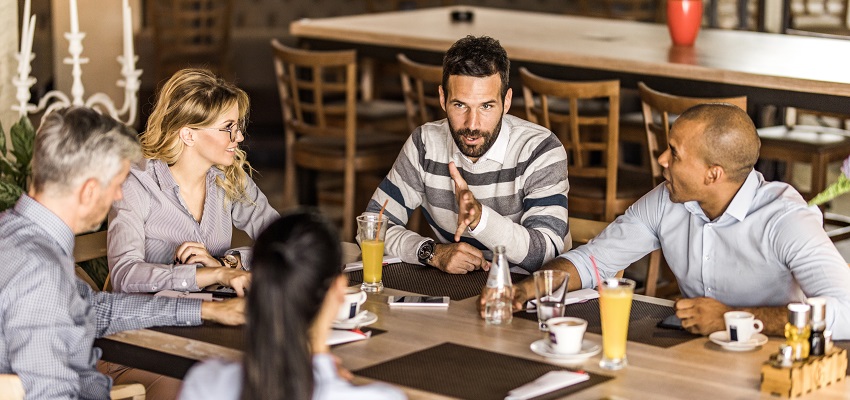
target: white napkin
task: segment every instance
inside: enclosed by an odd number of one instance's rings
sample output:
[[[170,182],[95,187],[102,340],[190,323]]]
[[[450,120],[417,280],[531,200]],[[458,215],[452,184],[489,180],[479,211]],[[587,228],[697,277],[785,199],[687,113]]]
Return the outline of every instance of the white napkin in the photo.
[[[511,390],[505,398],[505,400],[523,400],[532,398],[564,388],[587,380],[590,378],[587,374],[568,371],[552,371],[543,375],[539,378],[518,388]]]
[[[363,340],[368,339],[371,335],[371,331],[364,333],[357,330],[341,330],[333,329],[328,337],[327,341],[327,345],[331,346],[339,344]]]
[[[566,297],[565,304],[569,305],[570,304],[578,303],[594,299],[599,297],[599,292],[594,289],[580,289],[580,290],[569,292]],[[536,299],[532,299],[528,301],[527,310],[528,313],[536,313]]]
[[[348,272],[353,271],[362,270],[363,266],[362,260],[357,261],[345,264],[344,267],[343,272]],[[399,263],[403,261],[400,258],[391,256],[384,256],[382,264],[385,266],[389,264]]]

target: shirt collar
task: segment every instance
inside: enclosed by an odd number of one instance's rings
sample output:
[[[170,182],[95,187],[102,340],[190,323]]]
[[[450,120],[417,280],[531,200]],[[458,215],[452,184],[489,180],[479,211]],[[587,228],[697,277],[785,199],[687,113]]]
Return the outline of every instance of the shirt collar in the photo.
[[[480,157],[478,161],[485,159],[487,159],[503,165],[510,139],[510,126],[507,122],[504,116],[501,121],[501,126],[499,134],[496,140],[488,151]],[[452,153],[464,158],[471,163],[471,160],[462,153],[453,140],[451,140],[451,149]]]
[[[66,256],[72,256],[75,240],[75,236],[70,227],[53,212],[49,209],[37,201],[26,194],[23,194],[15,205],[14,210],[20,215],[32,221],[46,232],[46,234],[58,243],[60,248]]]
[[[759,185],[759,179],[758,174],[755,170],[751,170],[745,181],[731,201],[722,215],[718,219],[728,215],[742,222],[747,215],[751,207]],[[697,201],[689,201],[684,204],[687,210],[693,214],[699,216],[708,221],[707,217]]]
[[[149,166],[152,166],[155,178],[161,190],[166,191],[173,192],[179,189],[179,186],[175,180],[167,164],[159,159],[154,159],[147,160]],[[213,185],[217,176],[224,176],[224,172],[213,166],[208,171],[206,176],[207,186]]]

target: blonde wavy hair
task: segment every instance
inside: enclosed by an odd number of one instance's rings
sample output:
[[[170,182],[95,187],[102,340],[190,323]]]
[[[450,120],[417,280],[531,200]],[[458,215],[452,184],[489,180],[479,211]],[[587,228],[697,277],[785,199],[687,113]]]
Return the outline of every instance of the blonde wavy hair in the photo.
[[[244,128],[248,118],[249,106],[249,98],[246,92],[214,75],[210,70],[188,68],[176,72],[163,86],[158,94],[154,108],[148,120],[146,130],[140,136],[143,158],[161,160],[170,166],[176,163],[185,148],[178,131],[184,127],[196,129],[207,127],[216,122],[218,118],[234,105],[238,107],[239,119],[238,126]],[[229,202],[236,201],[250,202],[245,193],[246,183],[250,176],[252,169],[246,158],[246,153],[237,147],[233,164],[229,166],[215,165],[215,167],[224,172],[224,179],[217,177],[216,184],[223,189]]]

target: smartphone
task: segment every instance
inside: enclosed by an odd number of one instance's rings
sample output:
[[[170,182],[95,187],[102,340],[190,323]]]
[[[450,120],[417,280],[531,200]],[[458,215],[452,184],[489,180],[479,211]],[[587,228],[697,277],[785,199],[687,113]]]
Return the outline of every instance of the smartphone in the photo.
[[[448,296],[388,296],[388,302],[390,306],[412,306],[435,307],[447,307],[450,300]]]
[[[684,330],[681,319],[674,314],[673,314],[660,321],[657,325],[657,327],[665,329],[671,329]]]

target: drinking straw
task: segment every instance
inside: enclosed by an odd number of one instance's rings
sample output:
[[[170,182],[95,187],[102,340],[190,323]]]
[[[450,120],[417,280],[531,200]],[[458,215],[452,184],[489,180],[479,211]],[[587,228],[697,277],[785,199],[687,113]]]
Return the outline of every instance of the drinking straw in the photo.
[[[597,288],[601,287],[601,279],[597,264],[595,260],[595,258],[591,253],[590,258],[597,280]]]
[[[377,230],[376,237],[375,239],[378,240],[380,236],[381,227],[382,221],[382,216],[386,207],[388,203],[388,199],[386,199],[379,213],[378,218]]]

